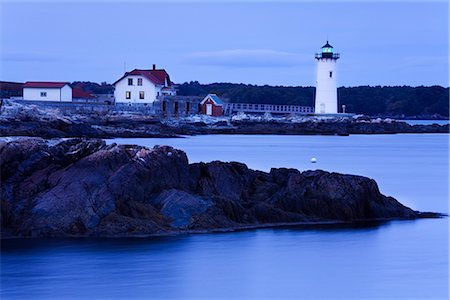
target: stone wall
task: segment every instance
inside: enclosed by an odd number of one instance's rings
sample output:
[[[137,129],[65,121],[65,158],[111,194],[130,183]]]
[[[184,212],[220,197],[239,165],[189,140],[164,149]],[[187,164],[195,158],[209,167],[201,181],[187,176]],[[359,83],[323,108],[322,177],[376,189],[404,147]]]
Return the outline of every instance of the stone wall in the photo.
[[[196,96],[163,96],[158,98],[158,100],[154,103],[155,107],[155,113],[160,114],[164,116],[186,116],[200,113],[201,109],[199,105],[203,98]]]
[[[87,113],[92,112],[103,112],[105,113],[110,111],[112,106],[105,103],[97,103],[75,102],[76,101],[70,102],[45,101],[27,100],[19,100],[15,99],[14,101],[22,105],[36,105],[43,109],[57,109],[63,112],[83,113],[83,112]]]

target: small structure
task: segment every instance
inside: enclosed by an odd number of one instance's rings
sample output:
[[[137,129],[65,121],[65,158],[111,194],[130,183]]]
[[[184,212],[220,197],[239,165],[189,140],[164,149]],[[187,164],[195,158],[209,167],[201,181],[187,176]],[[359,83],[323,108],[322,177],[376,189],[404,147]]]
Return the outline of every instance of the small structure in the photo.
[[[0,98],[22,98],[23,96],[23,83],[15,82],[0,81]]]
[[[26,82],[23,86],[23,100],[43,101],[72,102],[72,89],[68,82]]]
[[[224,109],[223,110],[224,102],[215,94],[208,94],[200,103],[201,109],[201,113],[204,114],[212,116],[219,116],[223,115]]]
[[[334,53],[334,48],[327,42],[322,48],[322,53],[316,53],[315,56],[318,62],[317,69],[316,93],[315,100],[315,114],[337,114],[338,110],[336,79],[336,62],[340,57],[339,53]]]
[[[73,102],[94,102],[95,98],[95,96],[79,87],[73,87],[72,90],[72,94]]]
[[[163,69],[156,69],[156,65],[153,65],[153,68],[149,70],[139,69],[135,69],[130,72],[126,72],[123,76],[114,83],[115,90],[114,95],[116,104],[125,104],[129,105],[136,104],[143,104],[145,105],[152,104],[156,101],[158,97],[167,95],[172,96],[176,95],[176,91],[174,85],[171,81],[168,73]]]
[[[200,113],[201,109],[200,102],[202,101],[202,97],[194,96],[180,96],[160,96],[154,104],[155,109],[154,113],[165,117],[183,117]]]

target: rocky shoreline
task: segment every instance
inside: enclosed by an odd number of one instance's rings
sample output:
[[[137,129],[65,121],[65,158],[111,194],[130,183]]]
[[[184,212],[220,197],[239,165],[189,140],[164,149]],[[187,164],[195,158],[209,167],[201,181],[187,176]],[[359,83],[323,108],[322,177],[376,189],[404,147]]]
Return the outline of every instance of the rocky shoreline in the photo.
[[[426,133],[449,133],[449,125],[410,125],[405,122],[397,121],[391,119],[371,118],[365,116],[343,117],[311,117],[294,116],[279,118],[263,116],[238,116],[217,118],[204,116],[196,116],[185,118],[174,118],[162,119],[146,115],[125,113],[103,114],[63,114],[57,110],[44,110],[34,106],[26,106],[9,101],[5,101],[0,112],[0,136],[28,136],[48,138],[77,137],[102,138],[128,138],[179,137],[183,135],[224,134],[265,134],[288,135],[335,135],[368,134]]]
[[[366,177],[318,171],[302,171],[282,168],[272,169],[269,173],[248,169],[246,165],[235,162],[189,163],[185,152],[166,146],[158,146],[151,149],[133,145],[108,145],[100,139],[63,139],[47,140],[40,138],[5,138],[0,141],[1,199],[1,226],[2,238],[27,237],[125,237],[242,230],[252,228],[295,225],[334,224],[368,221],[411,219],[441,217],[436,213],[421,213],[404,206],[393,198],[381,194],[375,181]]]
[[[233,121],[228,123],[208,124],[201,122],[183,122],[173,126],[162,121],[147,117],[143,122],[140,118],[136,120],[126,119],[115,122],[104,120],[99,120],[83,122],[55,120],[51,121],[29,121],[15,120],[1,121],[0,126],[0,136],[27,136],[49,138],[78,137],[101,138],[164,138],[179,137],[183,135],[230,134],[257,134],[280,135],[334,135],[367,134],[433,133],[449,133],[449,125],[410,125],[404,122],[375,123],[341,122],[323,122],[309,121],[298,123],[266,121],[262,122],[246,121]]]

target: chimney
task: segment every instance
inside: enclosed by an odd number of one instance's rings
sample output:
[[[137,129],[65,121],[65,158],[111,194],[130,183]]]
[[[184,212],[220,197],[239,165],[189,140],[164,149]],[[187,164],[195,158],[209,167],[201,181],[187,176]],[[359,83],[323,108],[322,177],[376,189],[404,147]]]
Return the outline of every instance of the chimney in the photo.
[[[153,64],[153,70],[156,70],[156,64]]]

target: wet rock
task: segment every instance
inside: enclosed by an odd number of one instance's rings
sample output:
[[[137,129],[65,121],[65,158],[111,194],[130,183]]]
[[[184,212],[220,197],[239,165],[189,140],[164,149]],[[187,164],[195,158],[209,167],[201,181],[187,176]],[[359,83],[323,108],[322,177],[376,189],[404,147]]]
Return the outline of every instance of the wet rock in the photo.
[[[181,228],[186,228],[195,221],[194,218],[204,213],[208,208],[212,206],[212,202],[210,200],[201,198],[201,197],[192,195],[180,190],[170,189],[162,192],[155,198],[151,202],[155,207],[159,209],[162,215],[170,219],[172,227]]]
[[[194,230],[226,229],[271,224],[302,222],[333,222],[386,219],[410,219],[437,215],[416,212],[404,206],[394,199],[381,194],[375,181],[365,177],[317,171],[300,171],[293,169],[273,169],[268,173],[248,169],[246,165],[235,162],[228,163],[218,162],[189,164],[185,152],[166,146],[156,146],[152,149],[133,145],[106,145],[102,140],[88,139],[47,140],[39,138],[16,138],[0,141],[1,199],[1,230],[9,236],[51,237],[74,236],[123,236],[147,234],[163,234]]]

